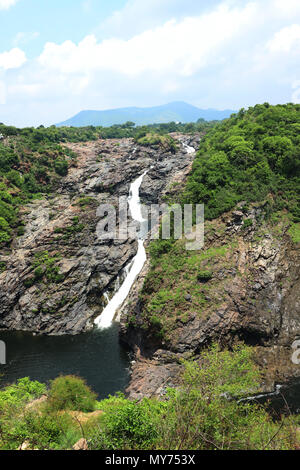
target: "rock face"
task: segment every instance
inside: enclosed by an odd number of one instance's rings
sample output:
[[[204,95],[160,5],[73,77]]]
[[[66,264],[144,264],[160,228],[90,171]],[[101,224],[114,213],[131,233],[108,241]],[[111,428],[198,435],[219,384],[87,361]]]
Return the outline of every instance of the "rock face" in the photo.
[[[78,451],[87,451],[88,449],[88,444],[86,440],[87,439],[82,438],[73,446],[73,450]]]
[[[78,155],[77,162],[61,182],[56,194],[52,194],[43,200],[37,200],[23,208],[21,216],[25,223],[25,234],[15,240],[10,251],[0,253],[0,261],[6,264],[6,270],[0,274],[0,329],[20,330],[51,335],[76,334],[92,329],[94,318],[100,315],[107,302],[106,292],[111,296],[122,277],[124,268],[137,252],[137,240],[129,236],[123,240],[107,240],[99,239],[96,229],[99,219],[97,208],[102,204],[111,204],[117,208],[120,196],[127,196],[130,183],[147,169],[151,169],[143,186],[145,200],[157,202],[158,194],[166,194],[172,190],[172,183],[178,179],[182,182],[191,167],[193,156],[187,153],[182,142],[191,143],[191,138],[177,135],[179,151],[175,155],[160,148],[139,147],[132,139],[112,140],[100,140],[92,143],[67,145]],[[196,148],[200,138],[195,136],[192,140]]]
[[[138,400],[144,396],[161,395],[166,387],[178,382],[180,359],[198,355],[202,348],[214,341],[229,345],[241,340],[255,348],[256,358],[264,374],[263,390],[267,391],[273,389],[275,383],[285,382],[292,377],[300,377],[300,367],[292,363],[291,359],[293,342],[300,337],[300,258],[299,245],[294,244],[288,234],[289,223],[278,226],[272,226],[262,220],[262,207],[253,207],[245,213],[239,210],[227,214],[220,219],[206,225],[205,251],[226,247],[225,255],[213,259],[213,277],[205,286],[213,285],[209,291],[205,290],[206,306],[198,311],[189,310],[187,322],[177,321],[172,331],[168,332],[167,340],[159,341],[155,339],[150,325],[145,326],[144,306],[138,295],[150,266],[146,265],[123,311],[121,334],[122,340],[136,351],[136,361],[133,365],[131,382],[127,391],[130,397]],[[191,301],[191,296],[187,293],[185,299],[187,307]],[[134,316],[134,322],[128,320]]]

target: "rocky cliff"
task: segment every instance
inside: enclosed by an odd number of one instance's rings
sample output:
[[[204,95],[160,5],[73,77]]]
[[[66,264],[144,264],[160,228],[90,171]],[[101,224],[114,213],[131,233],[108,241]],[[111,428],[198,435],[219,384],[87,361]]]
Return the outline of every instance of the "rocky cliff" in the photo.
[[[294,243],[289,233],[289,221],[283,217],[273,223],[265,221],[263,204],[249,207],[241,203],[234,211],[206,224],[205,247],[197,253],[183,252],[179,241],[170,253],[163,255],[155,266],[146,265],[123,311],[121,335],[123,341],[136,351],[136,357],[132,367],[132,379],[127,393],[133,398],[163,394],[167,386],[177,384],[181,368],[181,360],[198,356],[201,350],[214,340],[230,346],[240,340],[254,347],[255,356],[264,374],[262,390],[271,391],[276,383],[282,383],[300,375],[300,367],[291,363],[292,343],[300,337],[300,269],[299,244]],[[167,259],[172,268],[167,280],[161,276],[160,266],[166,266]],[[157,334],[157,322],[153,323],[153,312],[158,312],[161,331]]]
[[[199,142],[199,137],[192,138],[177,135],[178,150],[175,154],[161,147],[153,148],[137,145],[132,139],[112,140],[100,140],[92,143],[67,145],[78,155],[77,163],[61,181],[55,193],[42,200],[37,200],[22,208],[21,215],[25,225],[25,234],[14,240],[10,250],[2,251],[0,255],[0,261],[2,268],[0,272],[0,329],[20,330],[51,335],[76,334],[93,328],[93,319],[99,315],[107,302],[104,293],[111,295],[122,278],[124,268],[137,252],[137,240],[129,238],[125,240],[99,240],[96,233],[96,227],[99,220],[96,214],[100,203],[111,204],[117,207],[119,196],[128,195],[130,183],[146,169],[150,169],[143,186],[144,198],[155,202],[170,190],[174,181],[182,181],[190,169],[193,156],[187,153],[182,143],[194,141],[196,147]]]

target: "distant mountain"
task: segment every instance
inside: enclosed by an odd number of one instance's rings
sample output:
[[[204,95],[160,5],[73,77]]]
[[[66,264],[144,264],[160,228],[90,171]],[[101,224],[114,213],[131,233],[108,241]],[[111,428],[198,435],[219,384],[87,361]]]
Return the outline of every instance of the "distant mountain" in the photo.
[[[132,121],[137,125],[144,125],[157,123],[180,122],[184,123],[195,122],[201,118],[208,120],[222,120],[229,117],[236,111],[228,110],[223,111],[212,109],[200,109],[184,102],[175,102],[164,105],[146,108],[142,108],[132,107],[100,111],[82,111],[73,117],[61,123],[57,124],[58,127],[65,126],[81,127],[90,125],[107,127],[116,124],[123,124],[128,121]]]

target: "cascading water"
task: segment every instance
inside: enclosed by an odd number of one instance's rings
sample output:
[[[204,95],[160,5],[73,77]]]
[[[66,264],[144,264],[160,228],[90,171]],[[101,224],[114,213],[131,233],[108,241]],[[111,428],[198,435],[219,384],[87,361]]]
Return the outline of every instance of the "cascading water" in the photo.
[[[186,153],[190,154],[195,153],[196,149],[195,151],[195,148],[190,146],[185,143],[182,143],[182,144],[186,151]]]
[[[130,263],[130,268],[124,281],[119,289],[106,306],[101,314],[95,321],[96,326],[101,329],[106,329],[112,326],[115,317],[118,310],[126,299],[135,280],[141,271],[146,261],[146,252],[144,246],[144,238],[145,234],[141,229],[138,238],[138,251],[134,259]],[[144,221],[142,214],[139,192],[143,179],[147,172],[147,170],[131,184],[128,202],[131,214],[133,220],[142,224]]]

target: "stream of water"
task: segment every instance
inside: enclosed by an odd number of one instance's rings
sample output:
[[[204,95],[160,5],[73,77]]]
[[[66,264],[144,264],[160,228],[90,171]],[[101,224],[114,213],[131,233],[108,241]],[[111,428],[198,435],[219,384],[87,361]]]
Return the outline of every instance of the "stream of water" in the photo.
[[[138,237],[138,250],[134,259],[130,263],[130,267],[124,281],[119,289],[108,303],[99,317],[95,321],[96,326],[100,329],[106,329],[111,327],[119,308],[120,308],[126,299],[135,280],[141,271],[146,261],[146,252],[144,246],[144,237],[145,233],[141,227]],[[141,224],[145,221],[142,215],[139,192],[143,179],[147,172],[145,172],[131,184],[128,200],[131,216],[133,220]]]

